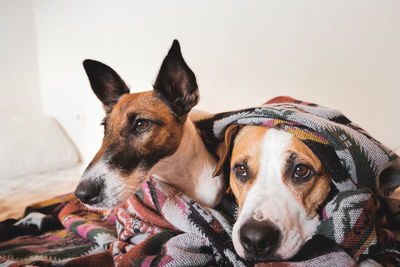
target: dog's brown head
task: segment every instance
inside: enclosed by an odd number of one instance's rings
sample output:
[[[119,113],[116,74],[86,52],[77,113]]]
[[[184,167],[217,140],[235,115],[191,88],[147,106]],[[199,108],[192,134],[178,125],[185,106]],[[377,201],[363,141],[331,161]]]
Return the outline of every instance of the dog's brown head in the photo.
[[[224,169],[230,177],[230,185],[238,204],[238,217],[234,225],[232,237],[236,252],[245,259],[257,261],[289,259],[295,255],[303,245],[313,234],[319,222],[318,209],[328,196],[330,189],[330,179],[318,157],[301,141],[287,132],[260,126],[248,126],[232,125],[226,130],[225,139],[220,148],[220,162],[215,174],[220,174]]]
[[[163,62],[152,91],[130,94],[127,86],[117,73],[105,64],[92,60],[85,60],[83,64],[93,90],[103,105],[106,115],[103,122],[104,128],[104,136],[102,146],[85,171],[75,192],[76,196],[84,203],[91,208],[106,208],[120,204],[134,192],[147,177],[147,172],[161,159],[173,154],[178,148],[181,138],[183,125],[191,108],[199,102],[199,95],[195,76],[183,59],[178,41],[175,40]]]

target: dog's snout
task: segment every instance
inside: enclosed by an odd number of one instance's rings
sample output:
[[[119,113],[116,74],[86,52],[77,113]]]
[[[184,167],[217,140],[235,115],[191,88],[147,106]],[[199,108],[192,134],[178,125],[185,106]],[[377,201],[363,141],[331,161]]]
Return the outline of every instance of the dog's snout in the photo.
[[[103,185],[103,184],[100,179],[99,181],[81,181],[75,191],[75,194],[83,203],[91,205],[95,204],[101,201],[101,193]]]
[[[265,258],[271,256],[276,250],[278,246],[281,239],[281,233],[278,227],[268,220],[258,221],[251,219],[245,223],[241,226],[240,233],[240,241],[245,250],[247,254],[252,255],[252,257],[257,257]]]

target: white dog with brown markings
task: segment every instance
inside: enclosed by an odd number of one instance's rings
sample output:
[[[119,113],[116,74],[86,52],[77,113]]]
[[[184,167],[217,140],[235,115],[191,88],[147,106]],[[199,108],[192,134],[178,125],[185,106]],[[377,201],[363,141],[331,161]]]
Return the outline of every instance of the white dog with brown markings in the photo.
[[[301,141],[287,132],[261,126],[249,126],[231,125],[226,131],[224,144],[220,148],[221,159],[214,174],[220,174],[229,165],[230,185],[238,203],[238,215],[236,223],[234,224],[232,237],[235,250],[244,259],[256,261],[285,260],[294,256],[308,239],[312,237],[319,223],[318,209],[327,198],[331,188],[329,176],[317,156]]]

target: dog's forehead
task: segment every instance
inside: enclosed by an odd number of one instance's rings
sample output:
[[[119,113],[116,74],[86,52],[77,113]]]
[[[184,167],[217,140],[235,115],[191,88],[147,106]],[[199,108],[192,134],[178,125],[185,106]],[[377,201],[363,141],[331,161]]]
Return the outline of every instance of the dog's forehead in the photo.
[[[167,107],[162,100],[155,96],[155,94],[151,91],[147,92],[135,93],[132,93],[123,95],[120,99],[117,104],[118,109],[121,111],[128,111],[134,109],[152,109],[156,110],[164,107],[167,108]]]
[[[270,145],[274,143],[265,143],[265,138],[267,137],[272,138],[280,136],[284,136],[288,137],[289,135],[288,133],[283,131],[279,131],[272,135],[267,136],[267,133],[272,129],[268,127],[260,126],[247,125],[240,130],[234,140],[234,145],[232,153],[232,157],[235,154],[242,154],[246,151],[253,150],[259,150],[260,154],[263,149],[263,145]],[[311,149],[300,140],[294,136],[290,135],[290,140],[289,145],[285,150],[287,152],[295,152],[304,156],[305,157],[310,158],[313,162],[318,163],[319,161],[318,157],[313,153]]]
[[[266,133],[270,128],[266,127],[258,126],[247,125],[242,128],[238,133],[234,140],[234,145],[233,149],[232,154],[241,154],[245,151],[247,150],[256,148],[261,149],[259,143],[260,145]]]
[[[160,115],[165,115],[171,113],[168,107],[160,98],[155,95],[153,91],[147,91],[149,92],[134,93],[126,94],[121,97],[116,105],[112,111],[111,116],[114,117],[118,117],[124,114],[134,113],[138,112],[139,113],[143,112],[159,114]]]

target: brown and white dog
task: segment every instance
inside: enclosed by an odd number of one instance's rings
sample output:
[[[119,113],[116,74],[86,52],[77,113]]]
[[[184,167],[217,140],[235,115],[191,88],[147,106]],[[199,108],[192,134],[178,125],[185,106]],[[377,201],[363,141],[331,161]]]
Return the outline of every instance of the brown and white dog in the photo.
[[[145,179],[151,176],[173,185],[197,202],[205,206],[212,207],[218,204],[224,191],[224,179],[220,176],[213,178],[212,174],[217,164],[216,158],[208,152],[196,128],[188,116],[189,111],[199,102],[199,94],[195,76],[182,57],[179,43],[175,40],[163,62],[155,82],[153,90],[140,93],[130,93],[128,88],[118,74],[108,66],[94,60],[85,60],[83,64],[93,90],[96,95],[103,104],[106,115],[103,123],[104,127],[104,139],[101,147],[85,171],[75,192],[76,196],[90,208],[104,209],[122,204],[129,196],[137,190]]]
[[[219,174],[224,170],[229,173],[231,189],[238,203],[238,216],[233,228],[232,238],[236,252],[243,258],[256,261],[285,260],[293,257],[313,234],[318,226],[319,220],[318,208],[327,198],[331,188],[330,178],[316,155],[300,140],[286,132],[261,126],[250,126],[230,125],[225,134],[225,141],[220,148],[221,159],[215,173]]]

